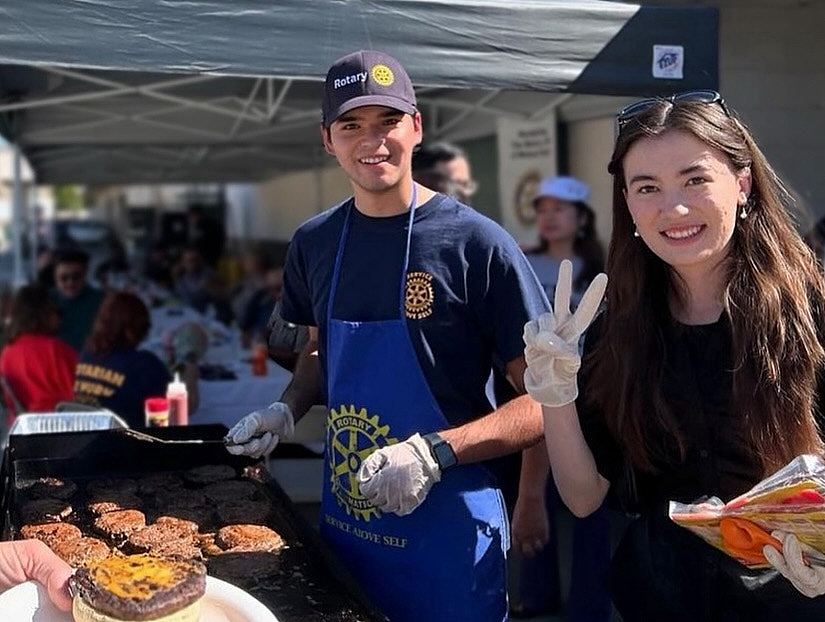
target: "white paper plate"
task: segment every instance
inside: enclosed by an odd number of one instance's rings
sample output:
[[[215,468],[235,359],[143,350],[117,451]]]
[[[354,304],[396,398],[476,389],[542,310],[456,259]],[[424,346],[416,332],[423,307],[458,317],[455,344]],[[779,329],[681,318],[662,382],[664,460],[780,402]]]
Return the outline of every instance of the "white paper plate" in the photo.
[[[214,577],[207,576],[206,593],[203,599],[200,622],[278,622],[277,618],[259,601],[242,589]],[[45,589],[37,583],[29,581],[8,590],[0,595],[0,617],[4,620],[19,622],[72,622],[71,613],[59,611],[51,602]]]

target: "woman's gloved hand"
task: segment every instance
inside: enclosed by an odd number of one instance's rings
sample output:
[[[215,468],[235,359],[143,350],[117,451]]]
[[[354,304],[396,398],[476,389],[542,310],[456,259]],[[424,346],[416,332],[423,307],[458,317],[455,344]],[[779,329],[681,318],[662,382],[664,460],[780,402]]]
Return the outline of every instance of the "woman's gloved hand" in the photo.
[[[282,402],[275,402],[266,408],[255,411],[241,419],[227,434],[227,451],[235,455],[244,455],[257,458],[270,454],[281,440],[290,438],[294,432],[294,419],[290,407]]]
[[[524,329],[525,357],[527,364],[524,379],[526,389],[533,399],[545,405],[558,407],[573,402],[578,397],[577,374],[582,362],[579,352],[579,339],[592,322],[600,307],[607,285],[607,274],[601,273],[595,277],[586,291],[575,313],[570,313],[570,299],[572,288],[572,263],[565,259],[560,266],[553,310],[526,324]]]
[[[434,483],[440,481],[441,472],[438,464],[432,456],[428,443],[418,433],[406,440],[377,450],[364,460],[357,475],[361,493],[376,507],[384,512],[393,512],[400,516],[408,515],[423,502]]]
[[[768,562],[781,574],[801,593],[811,599],[825,594],[825,568],[821,567],[808,565],[803,558],[803,552],[819,556],[821,555],[807,545],[799,542],[795,535],[780,531],[774,531],[771,535],[782,543],[782,552],[771,546],[765,546],[762,551]]]

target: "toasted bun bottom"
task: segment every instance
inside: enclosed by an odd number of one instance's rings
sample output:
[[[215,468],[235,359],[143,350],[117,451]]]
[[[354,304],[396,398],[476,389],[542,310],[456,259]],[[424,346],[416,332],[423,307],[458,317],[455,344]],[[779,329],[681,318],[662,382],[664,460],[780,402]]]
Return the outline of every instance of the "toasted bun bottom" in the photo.
[[[135,622],[137,621],[116,618],[100,612],[94,609],[79,596],[76,596],[73,600],[72,614],[75,622]],[[198,622],[200,616],[201,604],[201,598],[197,601],[176,612],[163,616],[146,620],[146,622]]]

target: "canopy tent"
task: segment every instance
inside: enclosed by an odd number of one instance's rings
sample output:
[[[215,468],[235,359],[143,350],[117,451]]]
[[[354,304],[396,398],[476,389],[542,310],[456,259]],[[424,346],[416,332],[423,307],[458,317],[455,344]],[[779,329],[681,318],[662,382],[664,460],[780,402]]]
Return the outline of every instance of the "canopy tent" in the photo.
[[[253,0],[198,0],[179,2],[21,0],[6,4],[0,24],[0,131],[24,151],[40,183],[97,183],[256,180],[280,171],[312,167],[319,159],[317,129],[323,72],[336,57],[364,46],[387,51],[401,59],[418,88],[420,104],[427,112],[429,136],[441,136],[486,114],[536,119],[566,96],[548,97],[546,92],[627,95],[658,94],[697,88],[716,88],[718,80],[718,15],[713,8],[661,8],[592,0],[286,0],[270,3]]]

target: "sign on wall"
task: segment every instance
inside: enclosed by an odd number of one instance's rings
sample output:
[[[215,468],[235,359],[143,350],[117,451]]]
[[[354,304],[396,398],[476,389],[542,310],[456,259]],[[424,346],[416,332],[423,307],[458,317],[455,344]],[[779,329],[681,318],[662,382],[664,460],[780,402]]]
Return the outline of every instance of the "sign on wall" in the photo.
[[[556,154],[555,116],[551,114],[540,121],[523,121],[500,117],[497,122],[498,149],[499,155],[499,179],[502,225],[523,245],[535,245],[537,238],[535,227],[535,214],[532,206],[532,202],[542,178],[556,174],[557,167]]]

